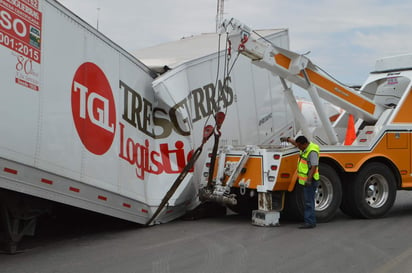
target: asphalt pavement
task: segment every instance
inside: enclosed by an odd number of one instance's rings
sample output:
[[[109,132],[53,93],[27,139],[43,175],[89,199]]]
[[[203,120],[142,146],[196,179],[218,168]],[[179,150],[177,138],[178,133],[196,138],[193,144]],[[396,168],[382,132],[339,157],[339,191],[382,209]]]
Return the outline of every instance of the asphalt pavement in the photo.
[[[110,218],[82,212],[74,213],[64,219],[41,219],[36,236],[26,238],[20,246],[23,251],[15,255],[0,255],[0,273],[7,273],[178,273],[231,273],[262,273],[266,272],[287,273],[336,273],[340,272],[363,273],[367,272],[378,273],[388,272],[407,273],[412,272],[412,192],[398,192],[398,198],[393,208],[385,218],[369,220],[353,219],[340,213],[332,222],[319,224],[315,229],[299,230],[299,222],[281,221],[280,227],[261,227],[252,225],[250,219],[234,215],[189,221],[179,220],[147,228]]]

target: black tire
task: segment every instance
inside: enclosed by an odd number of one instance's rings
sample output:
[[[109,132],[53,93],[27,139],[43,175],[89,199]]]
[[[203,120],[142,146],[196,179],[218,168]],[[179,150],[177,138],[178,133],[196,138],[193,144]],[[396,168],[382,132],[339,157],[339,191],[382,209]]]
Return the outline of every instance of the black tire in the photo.
[[[327,222],[333,219],[337,213],[342,199],[342,190],[341,181],[335,170],[329,165],[321,163],[319,167],[320,179],[315,196],[315,205],[316,217],[318,222]],[[285,219],[294,220],[303,220],[304,208],[303,186],[297,183],[294,190],[286,194],[284,210],[282,214]]]
[[[315,196],[315,206],[317,221],[322,222],[327,222],[333,219],[338,211],[342,200],[342,190],[341,179],[333,168],[329,165],[321,163],[319,167],[320,178],[318,187]]]
[[[281,218],[284,219],[295,221],[302,221],[303,219],[304,206],[303,187],[297,181],[295,187],[292,192],[287,192],[285,195],[285,199],[284,208],[281,214]]]
[[[396,198],[397,189],[396,184],[396,180],[393,173],[386,165],[376,162],[365,165],[356,175],[354,183],[351,185],[350,189],[353,200],[354,207],[353,208],[355,217],[358,214],[361,218],[365,218],[369,219],[383,217],[392,207]]]
[[[361,218],[361,214],[359,212],[356,208],[356,205],[354,201],[353,192],[354,191],[353,186],[355,179],[355,174],[348,174],[344,176],[342,183],[342,201],[340,207],[341,211],[348,216],[349,216],[353,218]]]

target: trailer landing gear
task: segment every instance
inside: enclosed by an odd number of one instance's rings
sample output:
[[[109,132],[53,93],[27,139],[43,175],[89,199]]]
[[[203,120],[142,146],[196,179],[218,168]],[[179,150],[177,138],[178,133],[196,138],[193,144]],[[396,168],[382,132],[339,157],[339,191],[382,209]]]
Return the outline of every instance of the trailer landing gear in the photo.
[[[36,224],[38,216],[50,211],[50,203],[42,199],[4,190],[0,190],[0,219],[1,227],[0,232],[2,244],[4,250],[0,253],[13,254],[21,253],[22,251],[18,250],[18,244],[24,236],[33,236],[35,231]]]

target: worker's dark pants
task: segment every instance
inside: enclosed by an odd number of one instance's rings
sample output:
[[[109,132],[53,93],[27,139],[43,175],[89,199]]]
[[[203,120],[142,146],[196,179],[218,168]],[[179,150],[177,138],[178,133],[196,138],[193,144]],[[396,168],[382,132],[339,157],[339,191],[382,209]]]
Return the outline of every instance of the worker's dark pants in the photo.
[[[315,193],[318,185],[318,181],[314,180],[313,180],[311,185],[309,186],[304,186],[304,222],[311,225],[316,225],[315,206]]]

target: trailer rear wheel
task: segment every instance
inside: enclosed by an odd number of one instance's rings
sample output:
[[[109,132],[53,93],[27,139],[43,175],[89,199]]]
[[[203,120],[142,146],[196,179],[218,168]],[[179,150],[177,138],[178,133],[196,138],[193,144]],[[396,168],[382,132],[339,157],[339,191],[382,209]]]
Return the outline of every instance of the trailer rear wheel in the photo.
[[[342,190],[341,181],[335,170],[330,166],[326,164],[321,163],[319,167],[320,177],[319,184],[315,196],[315,207],[317,220],[320,222],[327,222],[334,218],[338,210],[341,203],[342,197]]]
[[[356,176],[354,183],[351,186],[351,194],[353,201],[355,212],[356,215],[360,215],[361,218],[378,218],[384,216],[391,208],[396,198],[396,183],[394,175],[388,167],[382,163],[374,162],[363,167]]]

